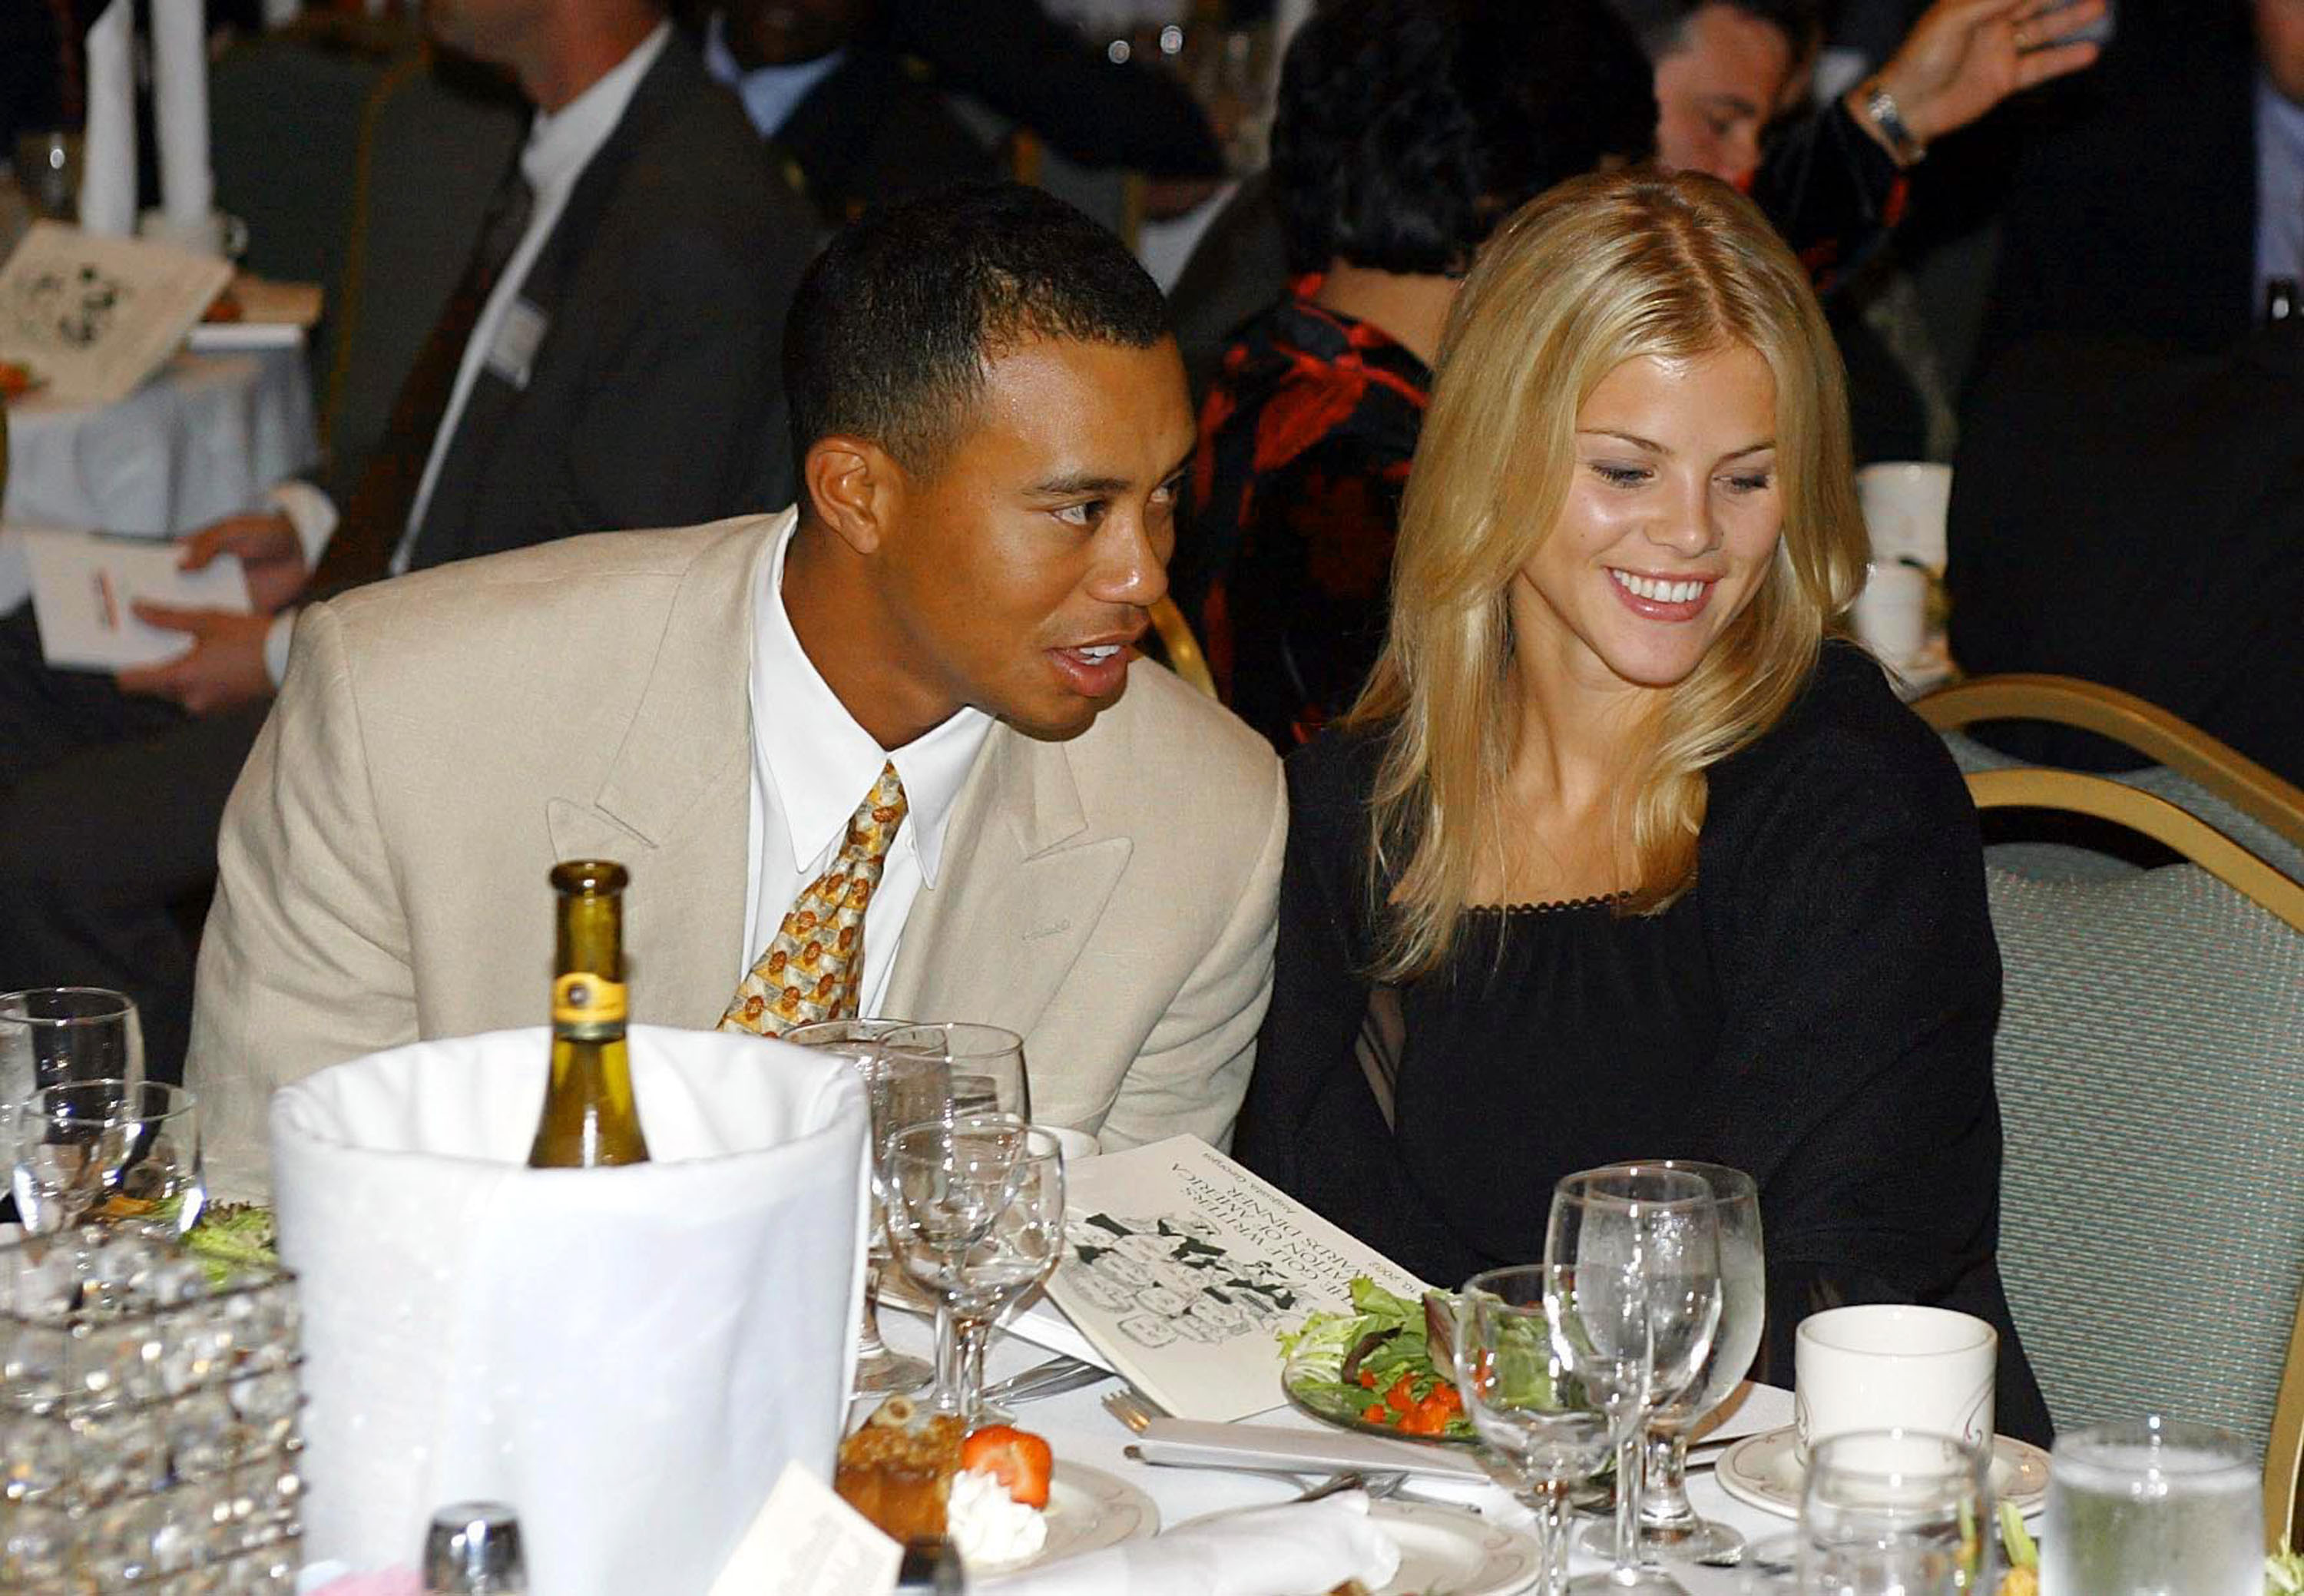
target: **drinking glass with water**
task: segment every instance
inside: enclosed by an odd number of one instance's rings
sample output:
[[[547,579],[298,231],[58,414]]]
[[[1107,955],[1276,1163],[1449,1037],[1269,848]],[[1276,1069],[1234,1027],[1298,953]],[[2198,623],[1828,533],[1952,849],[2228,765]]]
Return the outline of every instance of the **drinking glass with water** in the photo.
[[[2151,1596],[2177,1590],[2197,1596],[2260,1596],[2264,1588],[2261,1481],[2255,1450],[2231,1431],[2153,1416],[2067,1432],[2054,1443],[2041,1549],[2042,1596]]]

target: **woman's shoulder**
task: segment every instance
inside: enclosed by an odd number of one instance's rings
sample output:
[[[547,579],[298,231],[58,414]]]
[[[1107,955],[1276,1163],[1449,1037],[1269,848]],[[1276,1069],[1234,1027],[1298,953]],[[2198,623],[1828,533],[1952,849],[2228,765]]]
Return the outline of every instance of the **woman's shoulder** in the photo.
[[[1805,687],[1775,726],[1749,746],[1721,763],[1712,773],[1710,819],[1731,824],[1749,814],[1808,809],[1843,819],[1852,811],[1887,821],[1965,817],[1970,810],[1960,773],[1940,738],[1899,699],[1882,665],[1853,642],[1826,641]]]
[[[1325,822],[1363,817],[1375,787],[1385,745],[1382,728],[1330,726],[1309,743],[1286,756],[1284,766],[1292,810],[1292,823]]]

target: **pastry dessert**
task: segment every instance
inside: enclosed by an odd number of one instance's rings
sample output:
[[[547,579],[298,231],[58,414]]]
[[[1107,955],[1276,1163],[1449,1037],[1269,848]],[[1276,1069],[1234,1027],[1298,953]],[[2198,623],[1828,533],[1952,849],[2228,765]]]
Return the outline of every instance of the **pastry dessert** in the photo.
[[[837,1493],[881,1530],[901,1542],[915,1538],[941,1538],[946,1533],[946,1512],[953,1480],[960,1471],[962,1432],[958,1418],[922,1413],[907,1396],[889,1396],[839,1448],[834,1484]]]
[[[986,1427],[964,1437],[956,1418],[922,1413],[908,1397],[890,1396],[840,1448],[835,1480],[837,1492],[885,1533],[901,1541],[920,1537],[950,1539],[971,1569],[1012,1566],[1038,1552],[1047,1533],[1041,1512],[1048,1503],[1053,1461],[1047,1443],[1039,1436],[1003,1426]]]

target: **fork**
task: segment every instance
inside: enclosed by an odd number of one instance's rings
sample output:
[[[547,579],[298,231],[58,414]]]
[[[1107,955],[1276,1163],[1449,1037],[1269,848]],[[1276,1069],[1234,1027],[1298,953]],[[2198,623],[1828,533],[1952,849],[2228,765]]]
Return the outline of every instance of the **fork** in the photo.
[[[1105,1410],[1132,1432],[1142,1434],[1153,1419],[1166,1416],[1161,1409],[1131,1387],[1124,1386],[1105,1395],[1101,1403]]]

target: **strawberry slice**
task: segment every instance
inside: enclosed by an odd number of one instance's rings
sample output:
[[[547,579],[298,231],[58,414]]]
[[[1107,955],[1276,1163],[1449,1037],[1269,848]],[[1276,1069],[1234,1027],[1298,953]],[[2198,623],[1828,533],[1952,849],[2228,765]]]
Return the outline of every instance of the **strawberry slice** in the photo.
[[[1048,1501],[1053,1460],[1051,1449],[1044,1437],[1004,1425],[982,1427],[968,1435],[961,1447],[961,1468],[989,1474],[1000,1481],[1013,1500],[1034,1508],[1044,1508]]]

